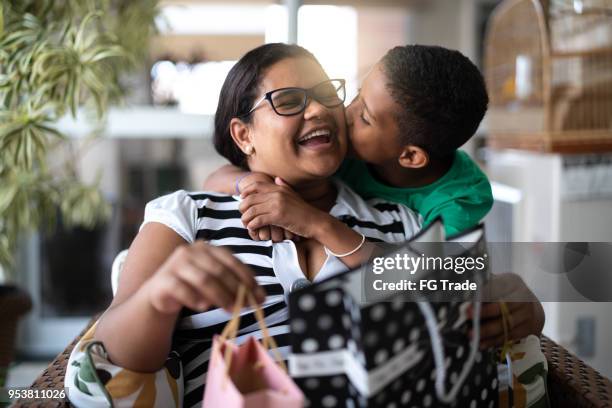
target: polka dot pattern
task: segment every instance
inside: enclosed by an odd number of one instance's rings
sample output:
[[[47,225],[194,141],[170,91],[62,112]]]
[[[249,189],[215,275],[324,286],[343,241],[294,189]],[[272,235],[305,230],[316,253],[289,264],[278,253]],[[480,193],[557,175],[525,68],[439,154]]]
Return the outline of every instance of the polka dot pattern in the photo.
[[[444,404],[438,400],[435,390],[435,381],[430,380],[429,375],[423,378],[423,371],[430,373],[433,369],[433,361],[429,358],[423,366],[408,370],[392,381],[375,395],[365,399],[352,385],[349,378],[345,375],[323,376],[316,378],[317,389],[308,388],[312,383],[313,378],[305,379],[295,379],[298,384],[312,401],[312,406],[323,407],[330,406],[331,399],[327,397],[333,395],[337,400],[338,407],[409,407],[431,408],[466,407],[489,407],[494,408],[498,406],[498,383],[496,378],[488,378],[484,388],[476,386],[472,376],[468,376],[467,382],[461,389],[457,399],[451,404]],[[484,367],[481,365],[474,368],[479,372],[485,372]],[[460,370],[462,365],[454,363],[450,367]]]
[[[289,296],[289,307],[291,316],[292,342],[292,352],[301,353],[322,352],[332,350],[340,350],[347,347],[347,339],[354,339],[362,334],[360,328],[354,325],[355,317],[360,314],[359,307],[344,296],[342,291],[338,289],[324,291],[316,291],[302,290],[299,297]],[[360,349],[361,341],[354,343],[353,348],[356,354]]]
[[[435,389],[436,371],[431,350],[429,335],[419,308],[415,303],[395,300],[373,304],[360,304],[337,286],[314,285],[289,296],[293,353],[316,353],[337,350],[348,350],[365,370],[371,373],[376,369],[378,377],[384,379],[384,386],[374,395],[369,396],[361,395],[346,373],[332,375],[303,377],[294,379],[308,399],[311,407],[453,407],[497,407],[499,395],[496,365],[493,354],[489,351],[479,352],[474,366],[461,387],[456,400],[451,404],[443,404],[438,400]],[[457,302],[431,303],[444,341],[446,377],[445,389],[449,389],[456,383],[469,355],[470,345],[466,330],[471,323],[467,317],[465,304]],[[423,357],[416,365],[400,374],[389,374],[392,367],[398,365],[396,356],[409,348],[424,352]],[[457,322],[462,323],[457,327],[453,327]]]

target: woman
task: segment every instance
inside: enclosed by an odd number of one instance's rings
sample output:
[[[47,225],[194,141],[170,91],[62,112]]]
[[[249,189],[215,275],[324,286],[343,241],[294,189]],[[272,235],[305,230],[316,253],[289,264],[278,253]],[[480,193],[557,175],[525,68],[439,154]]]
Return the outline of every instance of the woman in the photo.
[[[288,352],[288,318],[285,297],[298,279],[321,280],[357,264],[367,256],[369,248],[365,241],[399,242],[408,239],[420,228],[420,218],[403,206],[380,206],[382,200],[365,201],[344,186],[329,181],[343,160],[347,146],[343,107],[344,81],[329,79],[312,54],[297,45],[267,44],[249,52],[232,68],[223,86],[215,119],[215,145],[218,151],[233,163],[254,171],[278,175],[293,188],[279,184],[269,191],[264,202],[248,204],[260,206],[257,215],[265,225],[267,209],[289,229],[304,238],[295,243],[289,239],[278,243],[252,240],[241,219],[239,198],[215,193],[190,193],[181,191],[156,199],[147,205],[143,226],[132,244],[120,278],[118,291],[112,303],[93,329],[85,335],[71,356],[65,382],[73,390],[69,397],[76,406],[106,405],[111,398],[116,406],[138,404],[149,406],[198,406],[201,402],[212,338],[223,329],[240,284],[245,284],[262,304],[267,324],[285,358]],[[261,337],[251,310],[244,309],[237,343],[251,335]]]

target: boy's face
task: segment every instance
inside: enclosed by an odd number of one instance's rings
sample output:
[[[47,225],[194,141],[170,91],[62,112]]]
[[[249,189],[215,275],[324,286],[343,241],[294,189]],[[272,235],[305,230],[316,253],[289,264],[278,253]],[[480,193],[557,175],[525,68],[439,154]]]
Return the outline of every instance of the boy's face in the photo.
[[[362,86],[358,95],[346,109],[346,115],[351,153],[361,160],[372,164],[383,165],[397,161],[403,147],[399,135],[399,129],[396,118],[395,113],[399,108],[386,88],[387,79],[379,63],[377,63],[362,82]]]

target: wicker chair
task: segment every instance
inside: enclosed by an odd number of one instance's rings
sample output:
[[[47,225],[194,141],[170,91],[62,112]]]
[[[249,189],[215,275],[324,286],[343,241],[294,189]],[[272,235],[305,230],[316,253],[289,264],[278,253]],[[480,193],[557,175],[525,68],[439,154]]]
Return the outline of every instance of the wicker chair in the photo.
[[[542,336],[542,349],[548,360],[549,371],[548,384],[552,407],[566,407],[570,408],[593,407],[612,407],[612,382],[569,352],[564,348],[545,336]],[[31,388],[50,389],[57,389],[63,387],[66,365],[72,350],[79,339],[98,317],[94,317],[88,326],[45,370],[32,384]],[[67,401],[47,402],[20,402],[14,405],[20,407],[69,407],[70,405]]]
[[[30,296],[24,291],[14,286],[4,285],[0,285],[0,309],[2,318],[2,322],[0,326],[0,387],[4,385],[5,378],[10,363],[14,360],[15,347],[15,343],[17,335],[17,326],[20,317],[28,312],[32,306],[32,302]]]

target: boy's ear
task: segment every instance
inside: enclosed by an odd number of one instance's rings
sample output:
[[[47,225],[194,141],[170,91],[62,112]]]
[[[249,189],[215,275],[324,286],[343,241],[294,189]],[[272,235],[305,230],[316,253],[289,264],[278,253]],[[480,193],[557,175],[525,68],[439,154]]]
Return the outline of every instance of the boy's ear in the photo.
[[[423,149],[417,146],[411,145],[405,145],[398,159],[400,165],[405,168],[420,169],[426,167],[429,163],[429,156],[427,152]]]
[[[248,125],[238,118],[233,118],[230,122],[229,130],[232,138],[236,144],[247,156],[253,153],[253,145],[252,136]]]

